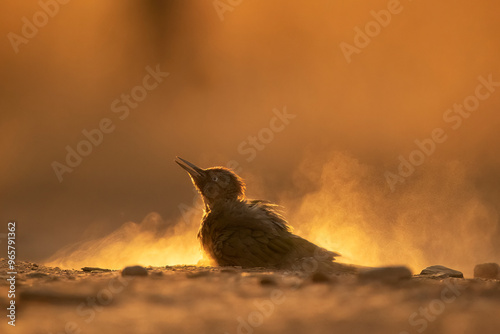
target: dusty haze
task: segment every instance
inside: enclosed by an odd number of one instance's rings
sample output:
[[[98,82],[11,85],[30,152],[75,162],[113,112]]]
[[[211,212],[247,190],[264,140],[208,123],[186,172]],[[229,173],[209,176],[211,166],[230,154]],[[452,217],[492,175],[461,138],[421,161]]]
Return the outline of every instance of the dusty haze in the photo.
[[[476,92],[480,77],[500,82],[499,4],[494,1],[401,1],[400,10],[370,43],[347,61],[339,45],[344,42],[354,45],[355,27],[364,28],[376,12],[387,8],[387,1],[245,1],[219,16],[211,1],[69,1],[16,52],[7,36],[11,31],[21,36],[24,16],[30,21],[41,8],[38,3],[7,1],[2,12],[0,104],[1,113],[0,216],[5,231],[8,219],[16,219],[19,258],[72,267],[97,265],[118,268],[131,262],[149,265],[196,263],[202,258],[195,235],[201,214],[188,175],[172,161],[176,154],[203,167],[232,164],[247,182],[248,196],[279,202],[297,233],[343,254],[345,261],[368,265],[404,263],[416,271],[427,265],[442,264],[470,273],[475,263],[500,260],[499,210],[500,206],[500,116],[500,86],[458,125],[443,118],[447,110]],[[96,129],[104,117],[110,119],[115,129],[59,182],[52,162],[65,163],[67,145],[74,149],[85,137],[81,131]],[[386,181],[385,172],[398,173],[399,155],[407,159],[417,147],[415,141],[428,139],[436,128],[442,129],[446,138],[405,181],[391,188]],[[124,112],[113,112],[112,103],[142,83],[148,67],[170,73],[123,119]],[[248,137],[260,134],[267,142],[252,155]],[[285,112],[295,116],[285,122],[272,120]],[[266,129],[272,123],[280,128],[271,135]]]

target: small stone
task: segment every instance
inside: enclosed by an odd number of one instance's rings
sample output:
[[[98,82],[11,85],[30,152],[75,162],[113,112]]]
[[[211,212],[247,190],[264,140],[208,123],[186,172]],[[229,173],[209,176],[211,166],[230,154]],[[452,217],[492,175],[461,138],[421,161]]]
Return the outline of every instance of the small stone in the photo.
[[[196,278],[208,276],[210,275],[210,271],[206,270],[204,270],[200,271],[190,272],[186,273],[186,277],[189,278]]]
[[[443,278],[449,277],[462,278],[463,278],[463,273],[459,271],[440,265],[436,265],[428,267],[421,271],[420,275],[426,275],[439,276]]]
[[[233,274],[237,274],[242,270],[237,270],[237,269],[230,267],[226,267],[228,268],[223,268],[219,271],[222,273]]]
[[[44,273],[38,272],[31,272],[33,273],[28,273],[26,276],[26,277],[31,278],[41,278],[48,277],[49,275]]]
[[[500,279],[500,268],[499,264],[495,263],[482,263],[484,264],[479,264],[475,266],[474,271],[474,278],[479,278]]]
[[[48,303],[52,305],[57,304],[76,304],[87,303],[92,296],[88,295],[70,293],[44,289],[37,288],[33,290],[29,288],[20,292],[20,297],[24,302],[31,301],[41,302]]]
[[[326,274],[322,272],[314,272],[310,277],[311,281],[314,283],[328,283],[332,281],[331,277]]]
[[[274,277],[269,276],[265,276],[260,279],[260,284],[264,286],[274,286],[278,284],[274,278]]]
[[[359,272],[359,279],[363,281],[380,281],[386,283],[396,283],[402,280],[409,279],[413,276],[410,269],[404,266],[394,266],[390,267],[384,267],[364,269]]]
[[[146,276],[148,275],[148,271],[143,267],[138,265],[136,266],[131,266],[125,267],[122,271],[122,276]]]
[[[95,267],[84,267],[83,266],[82,271],[87,272],[108,272],[112,270],[108,269],[107,269]]]

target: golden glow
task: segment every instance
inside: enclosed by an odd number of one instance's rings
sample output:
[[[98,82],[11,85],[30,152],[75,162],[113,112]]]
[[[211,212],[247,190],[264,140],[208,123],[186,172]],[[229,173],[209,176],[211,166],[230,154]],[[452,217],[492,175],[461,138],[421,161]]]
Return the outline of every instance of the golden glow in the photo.
[[[430,265],[441,264],[461,270],[469,276],[474,265],[481,260],[487,261],[493,251],[492,236],[495,231],[498,217],[484,205],[465,178],[464,167],[458,164],[438,165],[441,174],[422,179],[420,187],[403,189],[398,194],[380,193],[374,183],[374,171],[353,158],[341,153],[335,153],[326,158],[308,158],[295,173],[297,182],[317,183],[319,187],[302,198],[302,202],[297,207],[293,202],[282,203],[288,213],[287,217],[294,228],[294,232],[328,249],[339,252],[343,255],[337,261],[369,266],[396,265],[408,265],[416,272]],[[60,251],[46,264],[67,268],[93,266],[116,269],[135,264],[158,266],[190,264],[210,264],[203,257],[196,237],[201,211],[199,207],[185,215],[193,220],[188,224],[181,220],[161,236],[157,233],[163,222],[159,214],[150,214],[139,224],[127,223],[106,237],[84,243],[75,248]],[[312,164],[321,165],[317,180],[308,179]],[[441,189],[436,188],[436,176],[440,177]],[[472,250],[470,254],[464,254],[464,249]],[[186,177],[186,186],[190,186]]]
[[[162,236],[157,234],[157,226],[163,223],[159,214],[151,213],[139,224],[131,222],[125,224],[107,236],[96,240],[92,240],[61,250],[49,259],[45,264],[51,266],[58,266],[62,268],[98,267],[112,269],[121,269],[128,265],[159,266],[182,264],[202,264],[202,253],[196,236],[198,225],[187,224],[183,221],[176,224]]]
[[[494,252],[494,235],[498,221],[498,214],[486,206],[482,201],[479,193],[467,179],[464,166],[457,163],[452,163],[429,166],[430,173],[420,178],[418,187],[405,185],[396,192],[381,192],[376,183],[376,170],[344,154],[336,153],[329,156],[320,171],[319,188],[305,196],[297,211],[290,217],[297,227],[296,232],[325,247],[344,254],[338,261],[370,266],[393,265],[408,265],[417,273],[428,265],[440,264],[458,269],[471,276],[474,265],[488,260]],[[302,177],[306,177],[311,164],[320,163],[321,158],[311,158],[301,165],[301,171],[297,173]]]
[[[404,9],[347,63],[339,46],[342,42],[354,44],[355,27],[364,28],[373,18],[371,12],[387,9],[388,0],[342,1],[263,0],[243,1],[221,21],[211,1],[132,1],[125,6],[121,0],[70,2],[15,51],[6,37],[9,32],[22,34],[23,16],[30,20],[41,10],[39,2],[8,0],[0,24],[5,37],[0,45],[2,119],[0,123],[2,162],[0,166],[1,208],[5,220],[15,218],[24,226],[22,250],[28,260],[40,261],[67,243],[75,244],[97,219],[112,233],[61,249],[47,263],[64,267],[99,266],[116,269],[131,264],[153,265],[196,264],[202,257],[196,236],[201,211],[186,225],[176,207],[190,199],[190,180],[172,160],[177,154],[206,168],[237,160],[251,196],[282,204],[296,233],[344,255],[340,260],[365,265],[409,264],[415,272],[428,265],[441,264],[470,273],[475,263],[499,261],[500,145],[500,87],[454,130],[442,120],[445,111],[475,91],[479,76],[491,76],[500,82],[499,2],[400,1]],[[399,155],[407,156],[415,147],[414,140],[426,138],[435,128],[444,127],[449,138],[392,194],[384,178],[385,170],[396,171]],[[103,118],[109,118],[117,128],[59,183],[50,165],[55,161],[66,164],[66,148],[85,140],[82,129],[93,130]],[[273,108],[284,108],[296,116],[251,162],[237,149],[244,140],[269,126]],[[142,83],[146,66],[157,67],[172,74],[133,108],[125,120],[111,108],[112,103]],[[161,212],[162,217],[150,215],[142,222],[121,224],[150,211]],[[166,225],[163,230],[151,225],[152,221]]]

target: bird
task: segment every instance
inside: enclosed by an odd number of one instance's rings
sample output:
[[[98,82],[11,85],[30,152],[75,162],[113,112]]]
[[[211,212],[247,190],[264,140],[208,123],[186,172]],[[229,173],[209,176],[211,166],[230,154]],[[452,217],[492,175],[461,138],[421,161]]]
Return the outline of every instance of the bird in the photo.
[[[242,178],[226,167],[214,167],[203,169],[184,159],[176,157],[174,161],[188,173],[194,186],[201,195],[204,205],[204,212],[197,236],[205,253],[219,266],[236,266],[244,268],[262,268],[334,273],[354,273],[357,268],[333,261],[341,254],[327,250],[293,233],[291,227],[281,213],[279,206],[268,201],[262,200],[250,200],[245,197],[246,185]]]

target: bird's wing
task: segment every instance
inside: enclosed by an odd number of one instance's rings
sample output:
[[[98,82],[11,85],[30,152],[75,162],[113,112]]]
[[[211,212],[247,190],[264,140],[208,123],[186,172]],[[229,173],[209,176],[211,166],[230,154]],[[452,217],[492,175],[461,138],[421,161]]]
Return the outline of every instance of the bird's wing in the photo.
[[[235,265],[245,267],[278,267],[286,257],[293,252],[294,246],[293,239],[287,236],[276,233],[270,232],[268,228],[261,226],[263,225],[258,223],[253,226],[246,225],[246,229],[238,226],[225,228],[221,233],[216,236],[214,246],[214,255],[218,258],[220,265]]]
[[[275,206],[258,201],[253,201],[248,204],[243,202],[232,208],[210,213],[205,219],[201,240],[205,248],[212,254],[219,265],[233,265],[245,267],[289,267],[301,259],[314,257],[321,261],[332,261],[338,254],[326,250],[298,236],[292,234],[284,218],[275,210]]]
[[[319,261],[324,261],[331,262],[339,254],[331,252],[287,231],[273,223],[272,219],[259,219],[251,216],[229,217],[227,216],[218,218],[218,225],[224,228],[215,231],[213,247],[213,252],[217,260],[220,265],[233,265],[245,267],[278,267],[282,268],[291,266],[301,259],[314,257]]]

